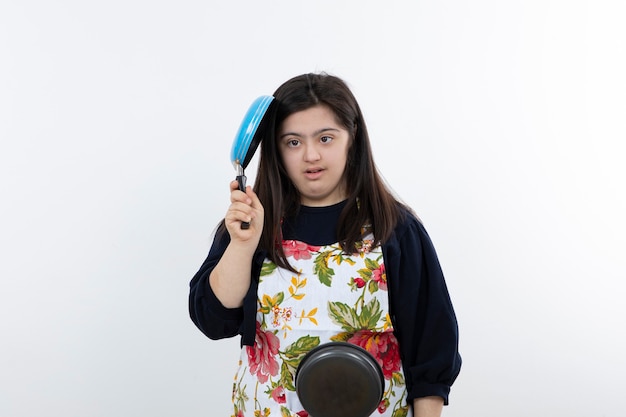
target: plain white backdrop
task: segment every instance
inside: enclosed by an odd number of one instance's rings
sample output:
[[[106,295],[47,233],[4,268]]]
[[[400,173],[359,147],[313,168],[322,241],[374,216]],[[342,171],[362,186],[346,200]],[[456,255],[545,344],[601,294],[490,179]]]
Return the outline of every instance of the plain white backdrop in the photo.
[[[209,341],[192,325],[187,312],[188,283],[208,252],[212,231],[228,206],[228,182],[236,175],[229,161],[229,147],[245,111],[256,96],[271,93],[286,79],[305,72],[327,71],[347,80],[366,114],[378,166],[393,189],[420,214],[437,248],[459,319],[464,364],[443,416],[522,416],[614,417],[624,415],[626,256],[625,128],[626,104],[626,5],[620,0],[333,1],[61,1],[5,0],[0,6],[0,416],[6,417],[229,416],[232,383],[240,340]],[[253,181],[255,160],[247,172]]]

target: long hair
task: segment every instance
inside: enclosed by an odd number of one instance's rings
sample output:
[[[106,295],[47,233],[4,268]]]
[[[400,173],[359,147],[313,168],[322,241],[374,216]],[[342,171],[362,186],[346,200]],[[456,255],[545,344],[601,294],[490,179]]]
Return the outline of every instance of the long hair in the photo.
[[[264,250],[276,265],[293,271],[282,249],[282,218],[297,213],[300,206],[300,195],[288,176],[278,149],[278,132],[284,120],[292,114],[319,105],[327,106],[334,114],[340,124],[347,129],[352,139],[348,152],[347,163],[343,174],[347,192],[347,202],[340,216],[336,233],[340,245],[345,253],[355,253],[357,244],[362,238],[362,227],[369,225],[377,243],[383,243],[390,237],[401,213],[399,203],[386,186],[375,165],[365,122],[360,108],[354,96],[344,81],[334,76],[323,73],[296,76],[282,84],[274,93],[276,104],[272,121],[268,125],[262,141],[259,165],[253,189],[257,194],[264,207],[264,227],[258,247]]]

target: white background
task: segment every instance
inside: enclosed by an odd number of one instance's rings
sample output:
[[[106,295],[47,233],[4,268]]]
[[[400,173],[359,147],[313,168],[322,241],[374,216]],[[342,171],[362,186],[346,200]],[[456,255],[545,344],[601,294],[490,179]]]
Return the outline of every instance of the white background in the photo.
[[[257,95],[270,94],[286,79],[305,72],[326,70],[347,80],[366,114],[378,166],[394,190],[420,214],[438,250],[459,319],[464,364],[443,416],[620,416],[624,413],[626,234],[625,160],[626,72],[626,7],[622,0],[324,1],[49,1],[7,0],[0,5],[0,415],[4,417],[57,416],[228,416],[239,340],[209,341],[192,325],[187,312],[188,283],[208,252],[212,231],[228,205],[228,183],[235,175],[229,159],[230,143],[248,106]]]

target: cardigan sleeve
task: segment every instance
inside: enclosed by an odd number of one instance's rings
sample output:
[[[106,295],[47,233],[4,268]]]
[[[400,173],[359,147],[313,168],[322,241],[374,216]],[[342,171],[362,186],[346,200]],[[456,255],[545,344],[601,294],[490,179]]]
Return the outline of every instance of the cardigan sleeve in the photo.
[[[242,335],[242,344],[253,345],[256,327],[255,319],[258,279],[265,256],[265,252],[257,250],[253,258],[251,274],[251,284],[244,299],[242,308],[227,308],[223,306],[213,291],[209,283],[209,276],[221,258],[230,242],[229,234],[225,230],[217,233],[206,259],[190,282],[189,305],[190,318],[200,331],[210,338],[215,340]]]
[[[439,261],[431,240],[421,222],[407,212],[407,217],[397,228],[392,238],[384,246],[387,278],[390,289],[391,311],[396,336],[398,340],[407,384],[409,402],[416,398],[431,396],[441,396],[447,406],[450,389],[460,371],[461,359],[458,350],[458,330],[457,321]]]
[[[220,339],[234,336],[238,334],[243,320],[243,308],[228,308],[224,307],[213,292],[209,283],[209,276],[221,258],[230,240],[228,232],[218,234],[214,240],[206,259],[190,282],[189,307],[190,316],[195,325],[208,337],[212,339]]]

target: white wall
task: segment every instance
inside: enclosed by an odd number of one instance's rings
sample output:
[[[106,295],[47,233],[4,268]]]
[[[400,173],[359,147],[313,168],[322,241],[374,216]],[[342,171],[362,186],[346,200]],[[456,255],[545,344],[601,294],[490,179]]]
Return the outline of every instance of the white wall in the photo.
[[[187,311],[188,283],[207,253],[212,230],[228,206],[228,183],[235,175],[228,159],[231,140],[248,105],[258,95],[269,94],[290,76],[323,69],[349,81],[367,117],[379,167],[391,185],[422,217],[438,249],[459,318],[464,366],[444,416],[620,416],[626,405],[623,397],[626,255],[625,187],[626,7],[621,0],[489,0],[432,2],[316,1],[108,1],[104,2],[7,0],[0,5],[0,340],[0,415],[4,417],[57,416],[228,416],[239,340],[210,342],[190,322]]]

